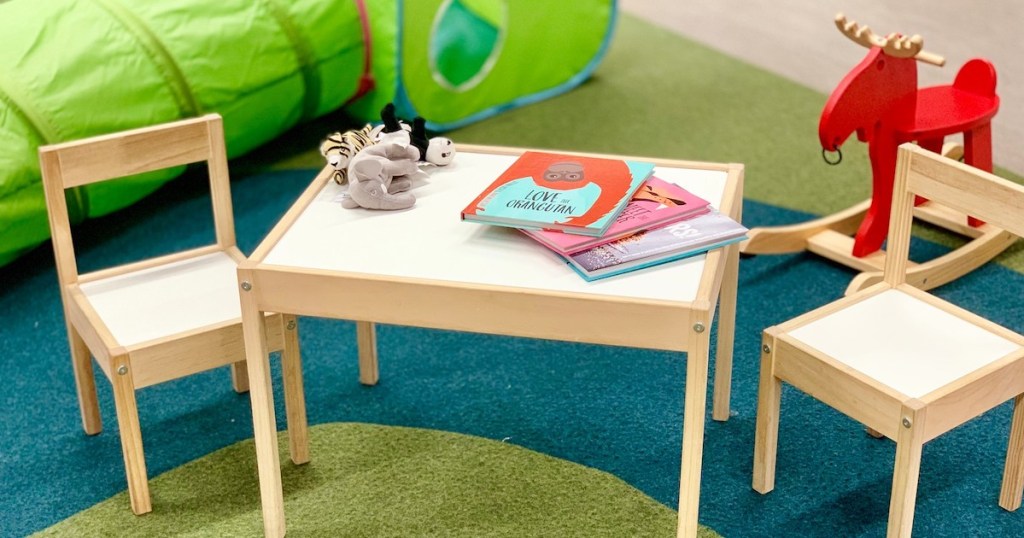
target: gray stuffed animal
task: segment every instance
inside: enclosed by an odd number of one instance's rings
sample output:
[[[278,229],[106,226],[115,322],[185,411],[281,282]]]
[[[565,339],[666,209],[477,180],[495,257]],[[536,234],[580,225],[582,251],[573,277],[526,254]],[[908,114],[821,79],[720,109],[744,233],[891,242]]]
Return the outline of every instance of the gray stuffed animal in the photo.
[[[347,196],[342,200],[342,206],[350,209],[361,207],[370,209],[397,210],[409,208],[415,204],[415,197],[405,191],[411,189],[413,176],[421,174],[418,164],[420,156],[419,150],[410,143],[409,131],[400,130],[392,133],[386,133],[375,143],[362,149],[350,159],[347,170],[348,184]]]

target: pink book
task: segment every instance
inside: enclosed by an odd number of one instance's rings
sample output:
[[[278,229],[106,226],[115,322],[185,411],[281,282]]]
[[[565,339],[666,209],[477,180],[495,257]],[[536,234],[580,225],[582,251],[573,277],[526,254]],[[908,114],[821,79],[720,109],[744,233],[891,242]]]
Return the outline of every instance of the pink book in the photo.
[[[600,245],[645,230],[657,228],[702,214],[710,211],[709,202],[674,184],[652,176],[640,187],[604,235],[600,237],[592,237],[564,233],[552,230],[541,230],[521,229],[521,231],[551,249],[563,255],[568,255]]]

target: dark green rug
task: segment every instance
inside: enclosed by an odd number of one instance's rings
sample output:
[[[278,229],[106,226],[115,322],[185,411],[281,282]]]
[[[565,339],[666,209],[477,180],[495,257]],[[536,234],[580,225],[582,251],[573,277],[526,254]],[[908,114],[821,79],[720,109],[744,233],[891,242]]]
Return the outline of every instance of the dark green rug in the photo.
[[[300,466],[283,462],[288,536],[359,537],[410,536],[479,537],[587,536],[591,537],[670,536],[675,532],[676,513],[610,474],[528,450],[515,445],[465,435],[412,428],[345,423],[319,425],[311,429],[312,463]],[[127,493],[119,494],[40,533],[35,536],[128,536],[151,537],[182,536],[258,536],[262,531],[253,443],[245,440],[151,479],[154,512],[138,518],[130,512]],[[705,538],[720,536],[704,527],[699,534]],[[286,455],[288,437],[281,435],[281,452]]]

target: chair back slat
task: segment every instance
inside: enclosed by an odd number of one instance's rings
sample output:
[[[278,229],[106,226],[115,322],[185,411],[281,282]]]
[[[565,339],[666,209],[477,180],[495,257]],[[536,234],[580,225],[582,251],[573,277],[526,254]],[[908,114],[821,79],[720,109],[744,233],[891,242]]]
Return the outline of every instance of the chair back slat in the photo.
[[[46,147],[47,151],[55,151],[59,156],[64,188],[70,188],[106,180],[208,160],[211,156],[208,123],[203,117],[178,123],[145,128]]]
[[[943,204],[1019,236],[1024,235],[1024,187],[989,173],[943,157],[928,155],[911,160],[909,190],[929,199],[942,200]]]
[[[59,277],[63,285],[77,281],[78,274],[65,195],[65,190],[142,173],[201,162],[207,163],[217,245],[226,248],[235,245],[235,238],[227,162],[223,137],[222,118],[216,114],[209,114],[201,117],[58,144],[39,147],[42,177]]]
[[[890,227],[886,252],[885,280],[891,284],[899,284],[905,280],[915,198],[919,196],[980,220],[1018,236],[1024,235],[1024,187],[993,174],[923,149],[913,144],[908,143],[900,146],[897,162]]]

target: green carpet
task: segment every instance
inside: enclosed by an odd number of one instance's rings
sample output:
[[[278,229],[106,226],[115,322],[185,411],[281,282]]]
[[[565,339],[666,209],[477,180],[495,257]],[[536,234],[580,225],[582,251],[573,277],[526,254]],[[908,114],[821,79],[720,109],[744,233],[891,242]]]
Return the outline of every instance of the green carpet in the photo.
[[[675,533],[676,513],[612,475],[506,443],[465,435],[413,428],[335,422],[314,427],[311,434],[312,463],[301,466],[283,463],[288,536],[377,537],[383,536],[510,537],[547,536],[669,536]],[[245,440],[151,479],[154,512],[138,518],[131,513],[127,493],[122,493],[35,535],[40,536],[255,536],[262,533],[253,443]],[[281,435],[281,454],[287,454],[287,437]],[[720,536],[703,528],[700,536],[708,538]]]

